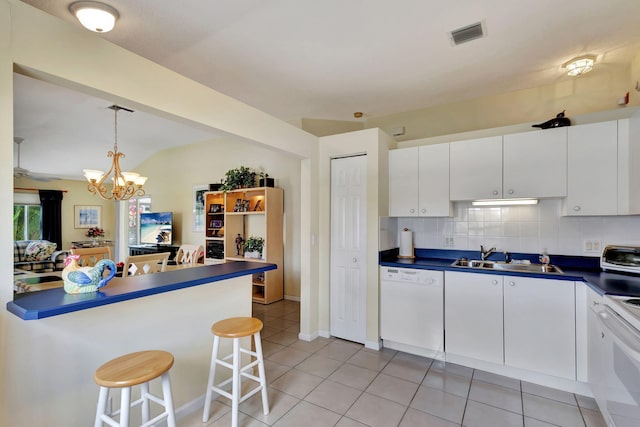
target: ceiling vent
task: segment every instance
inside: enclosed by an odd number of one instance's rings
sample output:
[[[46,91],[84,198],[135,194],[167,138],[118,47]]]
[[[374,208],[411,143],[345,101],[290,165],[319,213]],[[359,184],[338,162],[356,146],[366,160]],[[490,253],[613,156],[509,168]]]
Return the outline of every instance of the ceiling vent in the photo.
[[[481,22],[480,22],[454,30],[450,32],[450,38],[455,46],[476,39],[484,37],[485,33]]]

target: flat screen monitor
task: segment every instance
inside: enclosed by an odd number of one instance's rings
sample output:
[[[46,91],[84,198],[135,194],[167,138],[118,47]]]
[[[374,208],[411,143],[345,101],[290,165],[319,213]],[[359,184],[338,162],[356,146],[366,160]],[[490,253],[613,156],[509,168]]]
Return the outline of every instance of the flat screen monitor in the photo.
[[[153,244],[170,245],[173,243],[172,234],[172,212],[145,212],[140,214],[140,244]]]

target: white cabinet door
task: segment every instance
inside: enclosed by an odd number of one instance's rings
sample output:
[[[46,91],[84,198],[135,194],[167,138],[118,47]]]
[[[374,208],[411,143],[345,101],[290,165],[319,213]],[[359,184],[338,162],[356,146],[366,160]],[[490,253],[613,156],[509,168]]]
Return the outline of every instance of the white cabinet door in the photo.
[[[449,143],[420,146],[419,149],[419,216],[443,217],[447,216],[451,216],[451,204],[449,196]]]
[[[445,350],[447,354],[463,356],[503,365],[503,281],[501,276],[493,275],[453,272],[445,271]]]
[[[419,178],[419,147],[410,147],[412,148],[398,149],[389,151],[389,216],[395,216],[405,217],[412,216],[418,216]]]
[[[504,136],[503,143],[503,198],[540,198],[563,197],[567,196],[567,128],[563,127],[513,134]]]
[[[498,199],[503,197],[502,190],[502,136],[496,136],[472,140],[458,141],[450,143],[450,194],[451,200],[461,200]]]
[[[617,121],[604,122],[568,127],[568,185],[565,209],[566,215],[617,215],[618,171],[618,164]]]
[[[504,353],[505,365],[575,380],[576,376],[575,354],[576,350],[575,325],[575,283],[570,281],[543,279],[524,277],[504,276]]]

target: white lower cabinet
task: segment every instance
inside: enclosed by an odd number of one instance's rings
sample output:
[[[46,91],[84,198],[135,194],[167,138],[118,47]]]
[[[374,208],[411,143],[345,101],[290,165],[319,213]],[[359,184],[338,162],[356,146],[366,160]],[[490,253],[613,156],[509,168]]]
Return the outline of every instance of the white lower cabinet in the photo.
[[[572,380],[576,380],[575,282],[559,280],[446,271],[445,276],[445,355],[459,356]]]
[[[504,365],[575,380],[576,376],[575,293],[575,283],[570,281],[504,276]]]
[[[499,364],[503,364],[503,280],[501,276],[484,274],[465,273],[445,271],[445,353]]]

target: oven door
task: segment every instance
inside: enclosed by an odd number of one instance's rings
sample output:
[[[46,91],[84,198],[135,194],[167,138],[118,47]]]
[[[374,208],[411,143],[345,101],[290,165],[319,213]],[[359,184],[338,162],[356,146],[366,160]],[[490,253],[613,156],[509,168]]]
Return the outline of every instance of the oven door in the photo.
[[[601,328],[600,343],[594,362],[600,365],[599,378],[595,378],[594,394],[605,419],[610,426],[621,427],[635,427],[640,426],[640,332],[632,326],[607,305],[603,305],[601,309],[597,311],[596,317]]]

